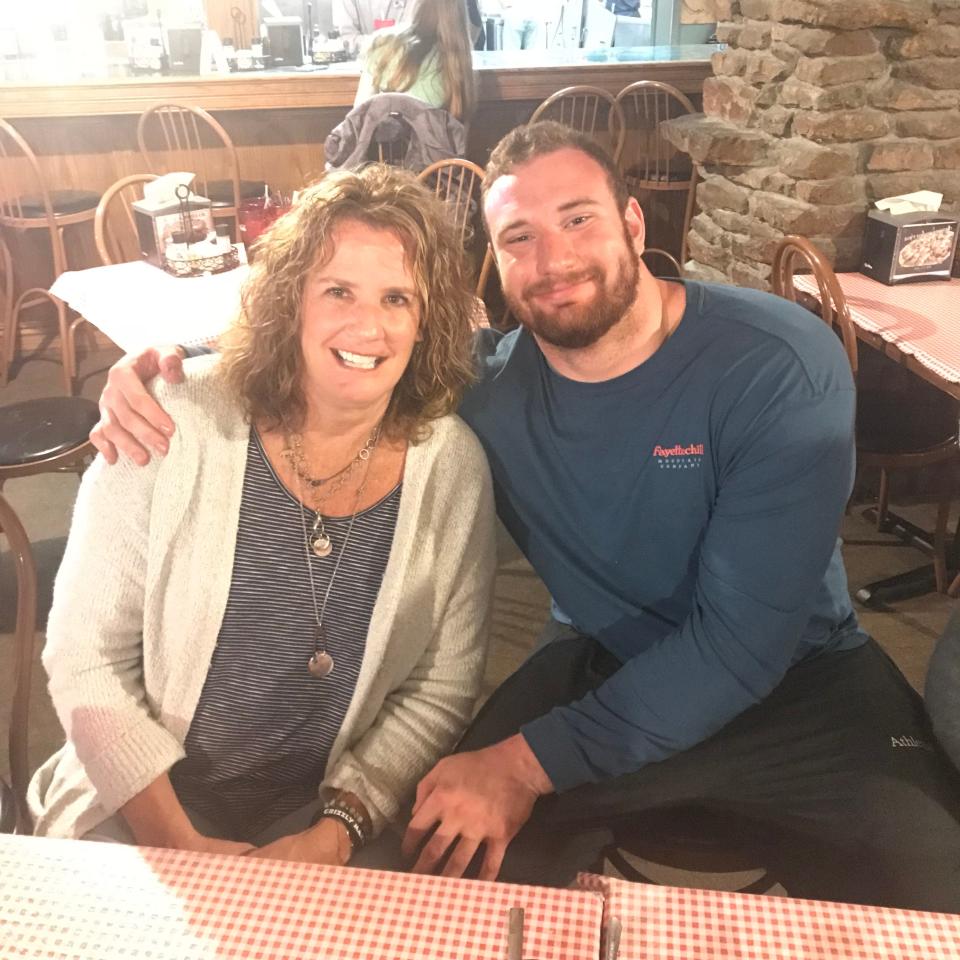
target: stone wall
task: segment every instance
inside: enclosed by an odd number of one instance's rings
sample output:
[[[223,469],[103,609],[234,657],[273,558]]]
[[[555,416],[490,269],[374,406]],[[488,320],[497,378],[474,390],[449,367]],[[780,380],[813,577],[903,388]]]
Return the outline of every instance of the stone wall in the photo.
[[[865,213],[871,199],[926,188],[944,193],[944,209],[960,212],[960,0],[718,0],[718,37],[729,46],[713,58],[714,75],[704,83],[704,114],[669,121],[666,136],[695,159],[703,178],[698,191],[699,212],[690,228],[688,272],[692,276],[767,289],[775,243],[786,233],[802,234],[817,243],[842,271],[858,267]]]

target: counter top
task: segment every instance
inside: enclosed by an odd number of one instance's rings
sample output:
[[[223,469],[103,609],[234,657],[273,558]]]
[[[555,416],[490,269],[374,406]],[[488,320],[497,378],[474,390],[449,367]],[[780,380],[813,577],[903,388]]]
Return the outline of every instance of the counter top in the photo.
[[[211,111],[278,109],[351,106],[359,77],[358,63],[351,62],[324,67],[201,76],[158,76],[78,81],[74,83],[8,82],[0,86],[0,116],[9,119],[24,117],[55,117],[136,114],[156,102],[175,101],[197,104]],[[617,90],[632,79],[639,66],[644,78],[664,80],[689,93],[701,90],[703,79],[711,74],[710,57],[719,48],[714,45],[584,49],[571,48],[521,51],[485,51],[474,54],[481,100],[523,100],[543,98],[565,83],[593,84]]]

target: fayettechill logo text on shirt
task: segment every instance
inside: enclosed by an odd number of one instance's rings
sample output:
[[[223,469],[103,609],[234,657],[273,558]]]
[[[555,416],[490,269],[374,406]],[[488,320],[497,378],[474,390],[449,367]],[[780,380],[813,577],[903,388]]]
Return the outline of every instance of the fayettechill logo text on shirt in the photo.
[[[704,443],[687,445],[677,444],[669,447],[665,447],[659,444],[653,448],[653,455],[660,469],[694,469],[700,467],[704,456]]]

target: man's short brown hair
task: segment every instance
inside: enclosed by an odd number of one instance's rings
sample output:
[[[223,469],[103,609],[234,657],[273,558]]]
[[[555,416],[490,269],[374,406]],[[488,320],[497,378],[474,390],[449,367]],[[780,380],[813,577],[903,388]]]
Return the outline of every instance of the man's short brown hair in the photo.
[[[621,213],[625,208],[630,195],[628,188],[615,163],[606,151],[590,137],[572,128],[553,121],[540,121],[513,129],[494,148],[486,168],[486,174],[482,187],[482,196],[484,200],[496,180],[513,172],[515,168],[543,156],[565,149],[578,150],[593,159],[605,172],[611,192]]]

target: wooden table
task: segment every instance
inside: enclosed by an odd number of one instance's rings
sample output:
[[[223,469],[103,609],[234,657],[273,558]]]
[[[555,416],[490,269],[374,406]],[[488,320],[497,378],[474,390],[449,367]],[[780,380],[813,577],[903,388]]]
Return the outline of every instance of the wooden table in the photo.
[[[200,277],[174,277],[143,260],[62,273],[50,288],[50,292],[64,301],[126,352],[137,352],[152,345],[169,344],[193,345],[216,339],[239,314],[242,288],[250,268],[245,264],[223,273]]]
[[[888,286],[858,273],[839,273],[837,277],[845,296],[858,338],[877,349],[951,396],[960,400],[960,279]],[[793,282],[798,289],[818,296],[818,287],[811,275],[796,275]]]
[[[837,278],[844,293],[858,339],[878,350],[960,402],[960,279],[942,280],[888,286],[858,273],[839,273]],[[928,565],[863,586],[855,593],[862,603],[885,603],[920,595],[936,588],[932,565]],[[891,512],[887,529],[927,552],[931,552],[932,535]],[[796,275],[793,281],[797,289],[819,297],[819,290],[812,275]],[[960,567],[955,544],[952,567]],[[871,507],[865,514],[874,521],[877,512]]]

